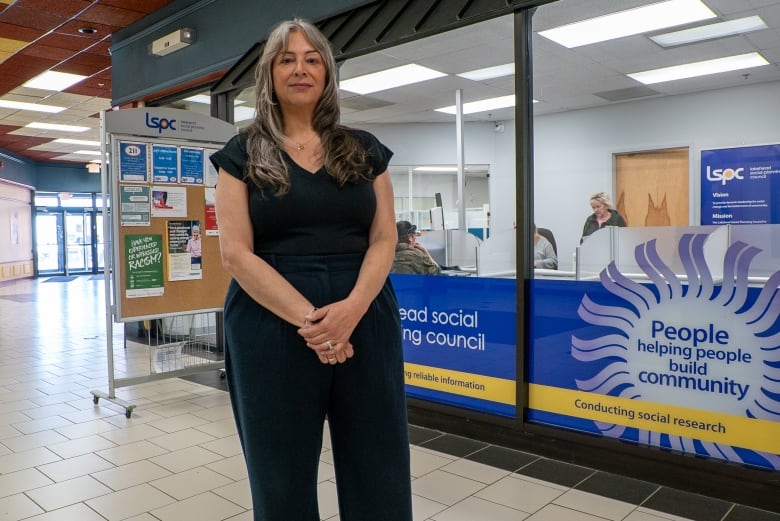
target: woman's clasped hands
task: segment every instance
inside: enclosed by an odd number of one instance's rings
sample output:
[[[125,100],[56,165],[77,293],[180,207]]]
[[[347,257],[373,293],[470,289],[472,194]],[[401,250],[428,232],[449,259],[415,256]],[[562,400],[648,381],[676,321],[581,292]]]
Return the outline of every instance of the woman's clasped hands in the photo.
[[[323,364],[334,365],[338,363],[343,363],[354,355],[354,349],[349,339],[361,316],[350,311],[349,307],[344,300],[321,308],[314,308],[304,317],[305,321],[303,326],[297,330],[304,339],[308,347],[312,349]]]

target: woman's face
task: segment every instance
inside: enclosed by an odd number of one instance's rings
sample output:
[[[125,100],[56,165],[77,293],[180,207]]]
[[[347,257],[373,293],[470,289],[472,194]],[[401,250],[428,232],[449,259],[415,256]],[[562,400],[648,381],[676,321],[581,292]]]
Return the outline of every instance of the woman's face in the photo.
[[[607,206],[597,200],[591,200],[591,207],[595,216],[598,218],[603,218],[609,215],[609,211]]]
[[[272,69],[274,91],[279,102],[283,109],[290,109],[295,107],[306,108],[313,108],[319,100],[324,90],[325,80],[327,72],[323,59],[301,31],[292,31],[289,36],[289,44],[286,50],[279,53],[274,59]]]

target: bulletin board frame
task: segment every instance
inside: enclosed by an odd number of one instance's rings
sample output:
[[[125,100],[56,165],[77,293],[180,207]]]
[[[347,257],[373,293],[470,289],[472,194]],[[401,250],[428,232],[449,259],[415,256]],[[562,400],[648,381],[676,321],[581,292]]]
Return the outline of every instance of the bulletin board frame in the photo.
[[[141,108],[105,112],[104,131],[108,162],[105,172],[109,179],[109,195],[112,210],[111,215],[112,302],[111,307],[115,322],[131,322],[176,315],[221,311],[230,278],[221,265],[218,231],[207,235],[206,222],[214,216],[207,216],[206,190],[215,186],[217,172],[207,173],[212,168],[207,156],[220,148],[238,131],[234,125],[207,115],[179,109],[163,108]],[[162,266],[162,280],[155,280],[146,291],[133,289],[135,282],[129,273],[128,244],[135,238],[153,239],[162,246],[162,258],[154,261]],[[181,175],[181,150],[203,150],[203,177],[187,183],[170,180],[160,180],[160,173],[166,173],[164,167],[155,170],[155,154],[174,151],[177,159],[176,171]],[[200,226],[201,258],[199,269],[178,277],[174,276],[176,262],[181,256],[173,253],[174,234],[188,224]],[[155,192],[176,193],[178,207],[155,213],[155,203],[152,199]],[[135,163],[124,160],[122,145],[133,145],[146,156]],[[149,207],[149,217],[132,215],[142,220],[134,223],[127,218],[127,208]],[[134,188],[143,191],[140,203],[130,204],[122,199],[122,193]],[[140,174],[145,167],[146,175]]]

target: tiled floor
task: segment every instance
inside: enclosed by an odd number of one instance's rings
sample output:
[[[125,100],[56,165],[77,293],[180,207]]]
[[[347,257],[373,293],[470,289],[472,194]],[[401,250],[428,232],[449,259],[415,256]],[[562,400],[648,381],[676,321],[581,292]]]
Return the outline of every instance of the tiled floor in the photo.
[[[252,520],[252,513],[244,466],[231,415],[229,399],[215,370],[190,379],[170,378],[117,389],[116,395],[137,405],[129,420],[123,408],[103,399],[94,405],[90,390],[108,390],[103,281],[98,277],[84,277],[69,281],[26,280],[0,286],[0,520],[77,521],[107,520],[166,521]],[[779,515],[600,472],[418,427],[410,426],[415,520],[420,521],[661,521],[690,519],[698,521],[780,521]],[[338,521],[333,470],[327,437],[321,456],[319,491],[321,518]],[[129,371],[140,362],[148,364],[148,355],[139,357],[139,346],[123,350],[123,327],[114,326],[115,364],[119,371]]]

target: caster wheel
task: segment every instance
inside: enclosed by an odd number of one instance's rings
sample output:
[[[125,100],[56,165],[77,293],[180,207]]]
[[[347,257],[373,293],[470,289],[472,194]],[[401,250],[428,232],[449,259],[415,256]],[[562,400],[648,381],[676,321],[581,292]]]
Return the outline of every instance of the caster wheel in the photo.
[[[93,396],[93,404],[96,404],[97,405],[99,401],[99,397],[97,396]]]

